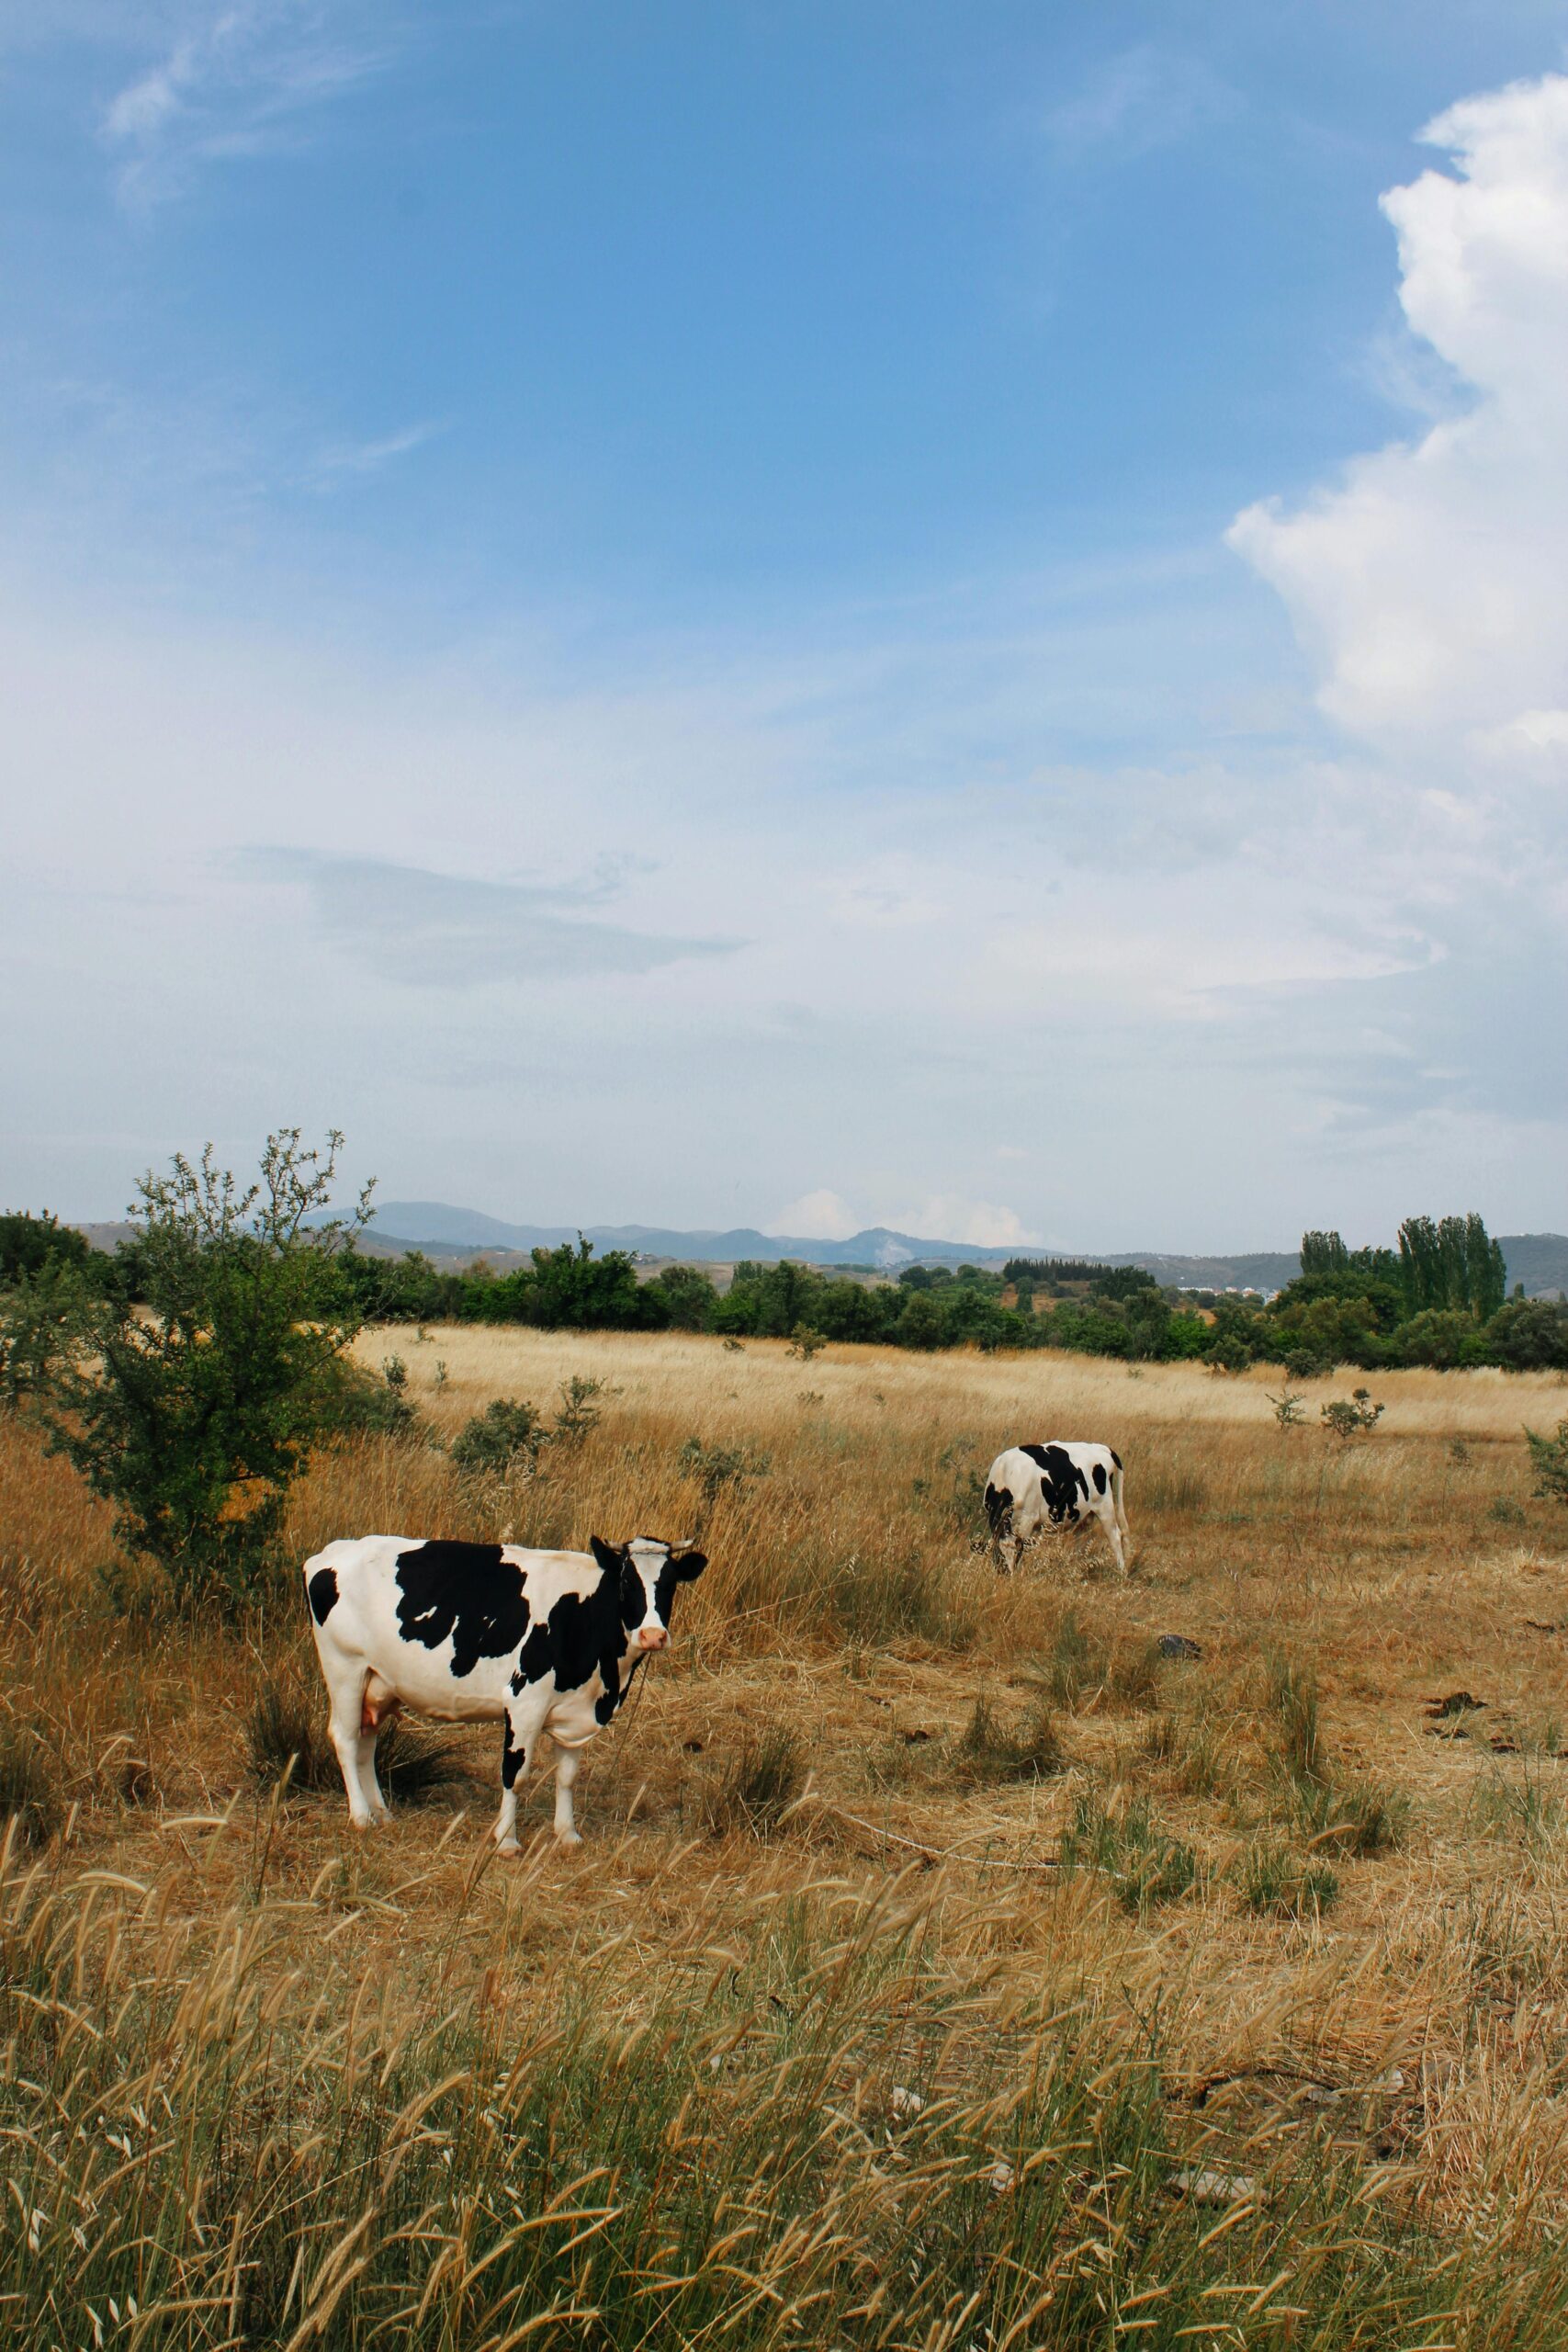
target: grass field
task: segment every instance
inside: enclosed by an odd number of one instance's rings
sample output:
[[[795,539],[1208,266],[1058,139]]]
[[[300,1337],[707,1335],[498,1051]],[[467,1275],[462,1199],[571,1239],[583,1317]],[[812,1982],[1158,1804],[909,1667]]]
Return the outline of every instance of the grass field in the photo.
[[[525,1479],[466,1489],[438,1448],[378,1440],[321,1457],[291,1506],[299,1556],[337,1533],[462,1534],[558,1544],[642,1532],[699,1540],[713,1565],[679,1603],[672,1648],[584,1761],[576,1854],[548,1841],[548,1765],[527,1796],[521,1861],[491,1852],[500,1733],[452,1733],[386,1836],[355,1838],[336,1781],[280,1791],[266,1760],[295,1737],[314,1778],[321,1713],[301,1597],[292,1589],[243,1630],[176,1619],[114,1560],[104,1515],[23,1426],[0,1427],[5,1796],[17,1814],[0,1896],[5,1975],[0,2319],[17,2345],[509,2346],[1248,2345],[1504,2347],[1568,2343],[1568,1521],[1531,1498],[1521,1423],[1548,1430],[1568,1410],[1562,1383],[1490,1373],[1382,1374],[1382,1425],[1343,1447],[1317,1427],[1317,1407],[1366,1374],[1306,1385],[1306,1426],[1280,1429],[1263,1374],[840,1348],[805,1363],[773,1342],[448,1330],[364,1334],[362,1360],[404,1357],[411,1397],[446,1436],[497,1394],[548,1402],[573,1374],[605,1382],[600,1426]],[[980,1548],[983,1472],[1003,1442],[1051,1434],[1109,1440],[1125,1458],[1134,1575],[1121,1584],[1098,1537],[1045,1547],[1001,1580]],[[1202,1655],[1161,1659],[1167,1634]]]

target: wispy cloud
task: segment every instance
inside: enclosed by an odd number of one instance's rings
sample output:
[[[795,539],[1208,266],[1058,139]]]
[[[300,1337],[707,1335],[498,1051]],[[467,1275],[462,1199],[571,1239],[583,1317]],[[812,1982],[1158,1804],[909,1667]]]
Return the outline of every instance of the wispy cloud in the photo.
[[[1105,60],[1070,97],[1053,107],[1044,118],[1049,142],[1066,160],[1079,161],[1098,153],[1125,159],[1178,142],[1234,114],[1241,103],[1238,93],[1201,61],[1142,42]]]
[[[310,469],[310,480],[317,488],[329,489],[344,481],[375,475],[401,457],[408,456],[437,436],[446,428],[437,422],[421,421],[383,435],[355,443],[337,444],[323,449]]]
[[[379,978],[421,989],[463,989],[505,980],[584,979],[604,975],[643,974],[686,959],[731,953],[741,944],[726,938],[690,939],[583,917],[570,910],[602,900],[604,881],[543,886],[445,874],[368,857],[335,856],[297,847],[257,847],[239,852],[231,863],[239,879],[304,887],[313,918],[331,940]]]
[[[202,164],[269,153],[301,138],[307,116],[377,73],[395,49],[387,16],[373,19],[356,0],[238,0],[234,6],[205,10],[160,56],[118,91],[104,109],[101,136],[116,158],[116,193],[129,209],[147,211],[184,190]]]

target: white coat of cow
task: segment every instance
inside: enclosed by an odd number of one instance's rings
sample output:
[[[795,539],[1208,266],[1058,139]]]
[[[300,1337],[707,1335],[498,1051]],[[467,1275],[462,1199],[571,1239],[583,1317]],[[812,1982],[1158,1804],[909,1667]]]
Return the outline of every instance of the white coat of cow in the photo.
[[[674,1592],[706,1566],[703,1554],[642,1536],[617,1547],[592,1537],[591,1554],[523,1549],[509,1545],[374,1536],[332,1542],[305,1564],[304,1574],[318,1653],[330,1696],[330,1730],[355,1826],[370,1827],[389,1815],[374,1767],[378,1731],[402,1705],[441,1721],[502,1721],[502,1805],[493,1834],[502,1853],[516,1853],[517,1781],[531,1766],[539,1736],[546,1731],[559,1748],[553,1834],[562,1844],[580,1845],[571,1802],[581,1749],[613,1718],[645,1657],[668,1646]]]
[[[1111,1544],[1120,1573],[1127,1574],[1124,1543],[1129,1534],[1122,1510],[1122,1466],[1119,1455],[1109,1446],[1093,1442],[1055,1441],[1010,1447],[997,1457],[988,1473],[984,1503],[999,1572],[1015,1570],[1024,1547],[1041,1535],[1077,1534],[1098,1521]]]

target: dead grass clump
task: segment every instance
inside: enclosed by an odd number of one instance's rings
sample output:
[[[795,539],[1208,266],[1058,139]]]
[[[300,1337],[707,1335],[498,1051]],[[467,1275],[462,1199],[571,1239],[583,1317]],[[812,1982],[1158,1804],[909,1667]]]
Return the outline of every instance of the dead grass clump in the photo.
[[[47,1843],[64,1816],[56,1761],[37,1732],[8,1715],[0,1716],[0,1824],[23,1844],[36,1847]]]
[[[1030,1709],[1015,1730],[1004,1727],[998,1720],[987,1699],[980,1695],[953,1748],[953,1764],[957,1779],[975,1784],[1035,1781],[1051,1777],[1066,1769],[1066,1760],[1059,1736],[1048,1710],[1040,1704]]]
[[[286,1673],[263,1679],[243,1721],[246,1753],[251,1775],[265,1786],[275,1786],[286,1778],[291,1792],[342,1791],[342,1772],[328,1733],[324,1707],[300,1677]],[[389,1798],[413,1803],[468,1778],[466,1752],[457,1741],[415,1731],[395,1718],[381,1732],[375,1764],[379,1783]]]
[[[748,1736],[726,1773],[708,1792],[702,1809],[705,1826],[715,1837],[740,1831],[764,1841],[776,1834],[805,1788],[806,1754],[799,1737],[786,1726],[774,1726],[754,1738]]]
[[[1325,1778],[1317,1683],[1311,1670],[1278,1657],[1269,1661],[1265,1707],[1277,1720],[1277,1758],[1285,1771],[1295,1783],[1321,1783]]]
[[[839,1634],[848,1642],[878,1646],[913,1638],[958,1653],[972,1647],[976,1633],[976,1616],[943,1569],[921,1555],[883,1552],[865,1557],[852,1556],[829,1577],[828,1597],[832,1621]]]
[[[253,1777],[265,1786],[274,1786],[288,1774],[291,1789],[318,1791],[342,1785],[341,1770],[327,1732],[324,1708],[299,1679],[285,1675],[262,1679],[243,1722],[247,1762]]]
[[[1297,1781],[1292,1790],[1294,1815],[1302,1832],[1316,1849],[1368,1858],[1398,1846],[1407,1828],[1411,1808],[1407,1793],[1359,1777],[1344,1783]]]

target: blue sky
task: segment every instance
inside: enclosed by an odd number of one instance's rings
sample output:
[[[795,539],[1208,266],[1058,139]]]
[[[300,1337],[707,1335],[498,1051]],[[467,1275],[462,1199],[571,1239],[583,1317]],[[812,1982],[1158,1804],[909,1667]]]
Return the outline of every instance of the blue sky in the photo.
[[[1561,1048],[1567,761],[1568,6],[367,6],[365,0],[46,0],[0,26],[0,733],[12,849],[1,884],[6,1198],[112,1215],[136,1169],[210,1135],[238,1160],[277,1122],[337,1123],[391,1195],[438,1194],[513,1216],[847,1230],[863,1222],[1086,1247],[1269,1245],[1321,1221],[1371,1237],[1410,1210],[1479,1206],[1505,1230],[1566,1223]]]

